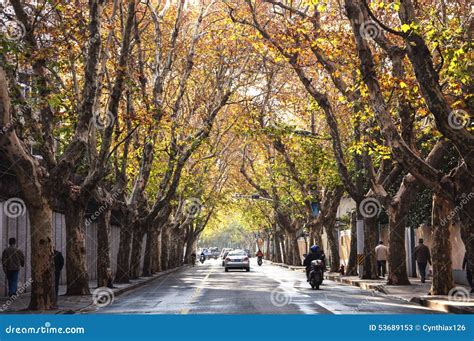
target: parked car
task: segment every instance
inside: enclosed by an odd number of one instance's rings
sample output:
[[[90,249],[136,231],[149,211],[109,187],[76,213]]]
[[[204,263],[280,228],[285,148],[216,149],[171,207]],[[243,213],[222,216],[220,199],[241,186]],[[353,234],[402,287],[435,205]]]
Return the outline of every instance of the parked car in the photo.
[[[228,272],[230,268],[231,269],[245,269],[248,273],[250,270],[250,262],[249,258],[247,254],[244,250],[233,250],[235,251],[230,251],[227,255],[225,259],[225,272]]]

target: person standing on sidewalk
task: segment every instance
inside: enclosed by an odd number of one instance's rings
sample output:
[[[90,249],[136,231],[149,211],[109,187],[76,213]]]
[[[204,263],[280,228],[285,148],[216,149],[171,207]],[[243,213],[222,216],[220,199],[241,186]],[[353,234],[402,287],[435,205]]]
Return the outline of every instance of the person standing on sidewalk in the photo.
[[[463,271],[465,268],[466,272],[466,278],[471,289],[470,293],[474,293],[474,285],[472,277],[472,273],[469,268],[468,263],[468,261],[467,252],[465,252],[464,258],[463,260],[462,267]]]
[[[385,277],[386,269],[386,264],[388,253],[388,249],[383,243],[383,241],[379,241],[379,245],[375,248],[376,259],[377,263],[377,272],[379,277]]]
[[[419,241],[419,245],[415,247],[414,252],[414,257],[418,265],[418,267],[422,283],[425,283],[426,275],[426,269],[427,263],[432,264],[431,261],[431,257],[429,248],[425,245],[424,246],[424,242],[422,238],[420,238]]]
[[[18,278],[20,267],[24,267],[25,263],[24,253],[16,247],[16,238],[9,238],[9,246],[3,251],[2,256],[2,263],[3,269],[6,275],[8,283],[8,293],[9,297],[16,295],[18,283]]]
[[[55,275],[55,288],[56,298],[58,297],[59,289],[59,283],[61,275],[61,271],[64,266],[64,258],[61,252],[55,249],[53,257],[54,257]]]

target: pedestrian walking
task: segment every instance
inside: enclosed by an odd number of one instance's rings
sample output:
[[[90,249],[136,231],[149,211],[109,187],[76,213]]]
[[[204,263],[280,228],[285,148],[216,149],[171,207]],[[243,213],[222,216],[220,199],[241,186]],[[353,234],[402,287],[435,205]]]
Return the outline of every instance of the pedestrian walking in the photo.
[[[55,249],[53,257],[54,257],[55,277],[55,289],[56,297],[58,296],[59,292],[59,285],[61,274],[61,272],[64,266],[64,258],[61,252]]]
[[[470,293],[474,293],[474,286],[472,277],[472,273],[468,265],[468,259],[467,252],[466,251],[464,257],[463,261],[462,266],[463,271],[465,268],[466,272],[466,278],[471,289]]]
[[[3,251],[2,256],[2,262],[3,270],[6,275],[8,283],[8,296],[11,297],[16,295],[18,284],[18,278],[20,267],[24,267],[25,263],[24,253],[16,247],[16,238],[9,238],[9,246]]]
[[[388,254],[388,247],[386,247],[383,243],[383,241],[379,241],[379,243],[376,247],[375,250],[377,265],[377,272],[379,277],[385,277],[386,271],[386,265]]]
[[[419,240],[419,245],[415,247],[414,253],[414,257],[417,263],[422,283],[425,283],[426,275],[426,269],[427,263],[432,264],[431,261],[431,257],[429,248],[425,245],[424,246],[424,241],[421,237]]]

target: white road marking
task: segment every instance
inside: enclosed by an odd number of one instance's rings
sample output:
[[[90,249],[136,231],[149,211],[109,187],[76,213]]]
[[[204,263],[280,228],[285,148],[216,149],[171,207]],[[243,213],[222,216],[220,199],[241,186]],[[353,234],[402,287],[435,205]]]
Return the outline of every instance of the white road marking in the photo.
[[[342,314],[344,313],[340,311],[335,309],[334,307],[323,303],[320,301],[315,301],[313,302],[319,305],[329,311],[334,314]]]

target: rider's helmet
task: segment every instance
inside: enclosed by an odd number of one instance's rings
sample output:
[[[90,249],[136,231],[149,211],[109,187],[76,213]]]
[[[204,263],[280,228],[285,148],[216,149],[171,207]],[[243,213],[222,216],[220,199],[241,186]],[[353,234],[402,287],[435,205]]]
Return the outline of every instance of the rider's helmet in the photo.
[[[310,248],[311,251],[313,252],[317,252],[319,248],[318,245],[312,245]]]

